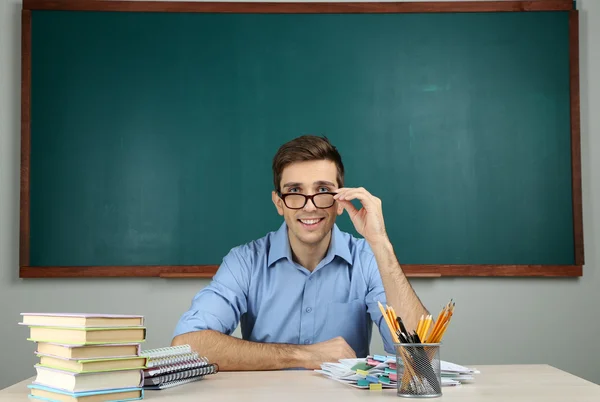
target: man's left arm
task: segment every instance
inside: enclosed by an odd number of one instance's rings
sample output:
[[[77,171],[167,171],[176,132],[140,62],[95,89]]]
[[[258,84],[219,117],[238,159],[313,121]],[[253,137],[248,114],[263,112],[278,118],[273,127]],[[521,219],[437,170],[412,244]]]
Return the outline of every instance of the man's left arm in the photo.
[[[404,324],[409,332],[416,330],[420,317],[429,314],[427,310],[419,299],[403,271],[396,256],[392,245],[386,233],[383,217],[381,200],[371,194],[363,188],[340,188],[335,198],[348,213],[356,229],[365,239],[373,251],[387,299],[387,304],[392,306],[397,314],[402,318]],[[362,205],[362,209],[356,209],[350,202],[354,199],[358,199]]]
[[[387,304],[392,306],[397,314],[401,317],[406,328],[410,332],[416,330],[420,317],[428,315],[429,313],[418,297],[404,273],[395,255],[392,244],[386,239],[374,243],[368,242],[374,254],[381,277],[382,283],[386,294]]]

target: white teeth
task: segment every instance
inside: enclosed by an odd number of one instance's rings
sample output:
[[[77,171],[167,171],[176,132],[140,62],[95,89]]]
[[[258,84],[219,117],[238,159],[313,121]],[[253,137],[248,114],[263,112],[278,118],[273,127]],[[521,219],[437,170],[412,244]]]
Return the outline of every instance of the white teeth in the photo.
[[[309,225],[318,223],[321,220],[319,219],[312,219],[310,220],[301,220],[302,223]]]

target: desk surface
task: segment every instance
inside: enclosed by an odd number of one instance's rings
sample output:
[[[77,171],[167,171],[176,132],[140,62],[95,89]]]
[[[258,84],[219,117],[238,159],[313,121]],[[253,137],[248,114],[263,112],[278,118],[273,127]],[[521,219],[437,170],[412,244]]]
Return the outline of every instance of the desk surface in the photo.
[[[335,401],[392,400],[397,397],[395,390],[372,391],[356,389],[327,378],[311,371],[275,371],[271,372],[222,372],[200,381],[161,391],[146,391],[144,400],[179,402],[196,402],[200,400],[210,401],[215,400],[226,402],[254,401],[265,402],[276,401],[297,402]],[[476,376],[475,382],[457,387],[443,387],[443,397],[434,400],[470,402],[535,402],[539,401],[550,402],[600,402],[600,386],[547,365],[502,365],[500,366],[468,366],[480,369],[481,373]],[[28,390],[27,385],[33,381],[33,377],[0,391],[0,402],[27,401]],[[402,398],[402,400],[415,400],[412,398]]]

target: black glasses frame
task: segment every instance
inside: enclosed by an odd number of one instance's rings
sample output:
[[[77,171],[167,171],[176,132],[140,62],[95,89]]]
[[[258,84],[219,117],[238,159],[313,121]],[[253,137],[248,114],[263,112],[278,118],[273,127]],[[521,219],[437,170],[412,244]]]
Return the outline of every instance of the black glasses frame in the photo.
[[[279,197],[282,199],[287,208],[296,210],[304,208],[310,199],[315,207],[321,209],[325,209],[329,208],[335,204],[335,199],[333,199],[331,205],[324,207],[320,207],[315,204],[313,197],[320,195],[330,195],[334,196],[338,193],[330,192],[322,192],[311,195],[307,195],[300,193],[284,193],[278,192]],[[289,206],[286,201],[285,198],[292,195],[295,196],[304,196],[304,202],[302,206],[294,208]]]

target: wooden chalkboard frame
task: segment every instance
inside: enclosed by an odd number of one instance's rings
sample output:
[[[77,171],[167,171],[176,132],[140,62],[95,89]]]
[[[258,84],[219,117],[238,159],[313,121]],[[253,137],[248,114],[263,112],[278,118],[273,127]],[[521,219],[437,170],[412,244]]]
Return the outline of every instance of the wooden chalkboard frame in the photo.
[[[284,3],[132,1],[76,0],[24,0],[22,10],[21,164],[20,217],[20,268],[19,273],[22,278],[72,277],[156,277],[171,278],[202,277],[211,278],[219,267],[215,265],[174,266],[120,266],[38,267],[29,265],[30,245],[30,170],[31,146],[30,139],[31,65],[31,10],[105,11],[128,12],[267,13],[407,13],[448,12],[500,12],[569,11],[571,134],[572,183],[575,265],[403,265],[404,272],[410,277],[444,277],[448,276],[487,277],[529,276],[538,277],[581,277],[584,260],[581,173],[579,65],[579,17],[572,0],[486,1],[373,3],[369,2],[341,3]]]

